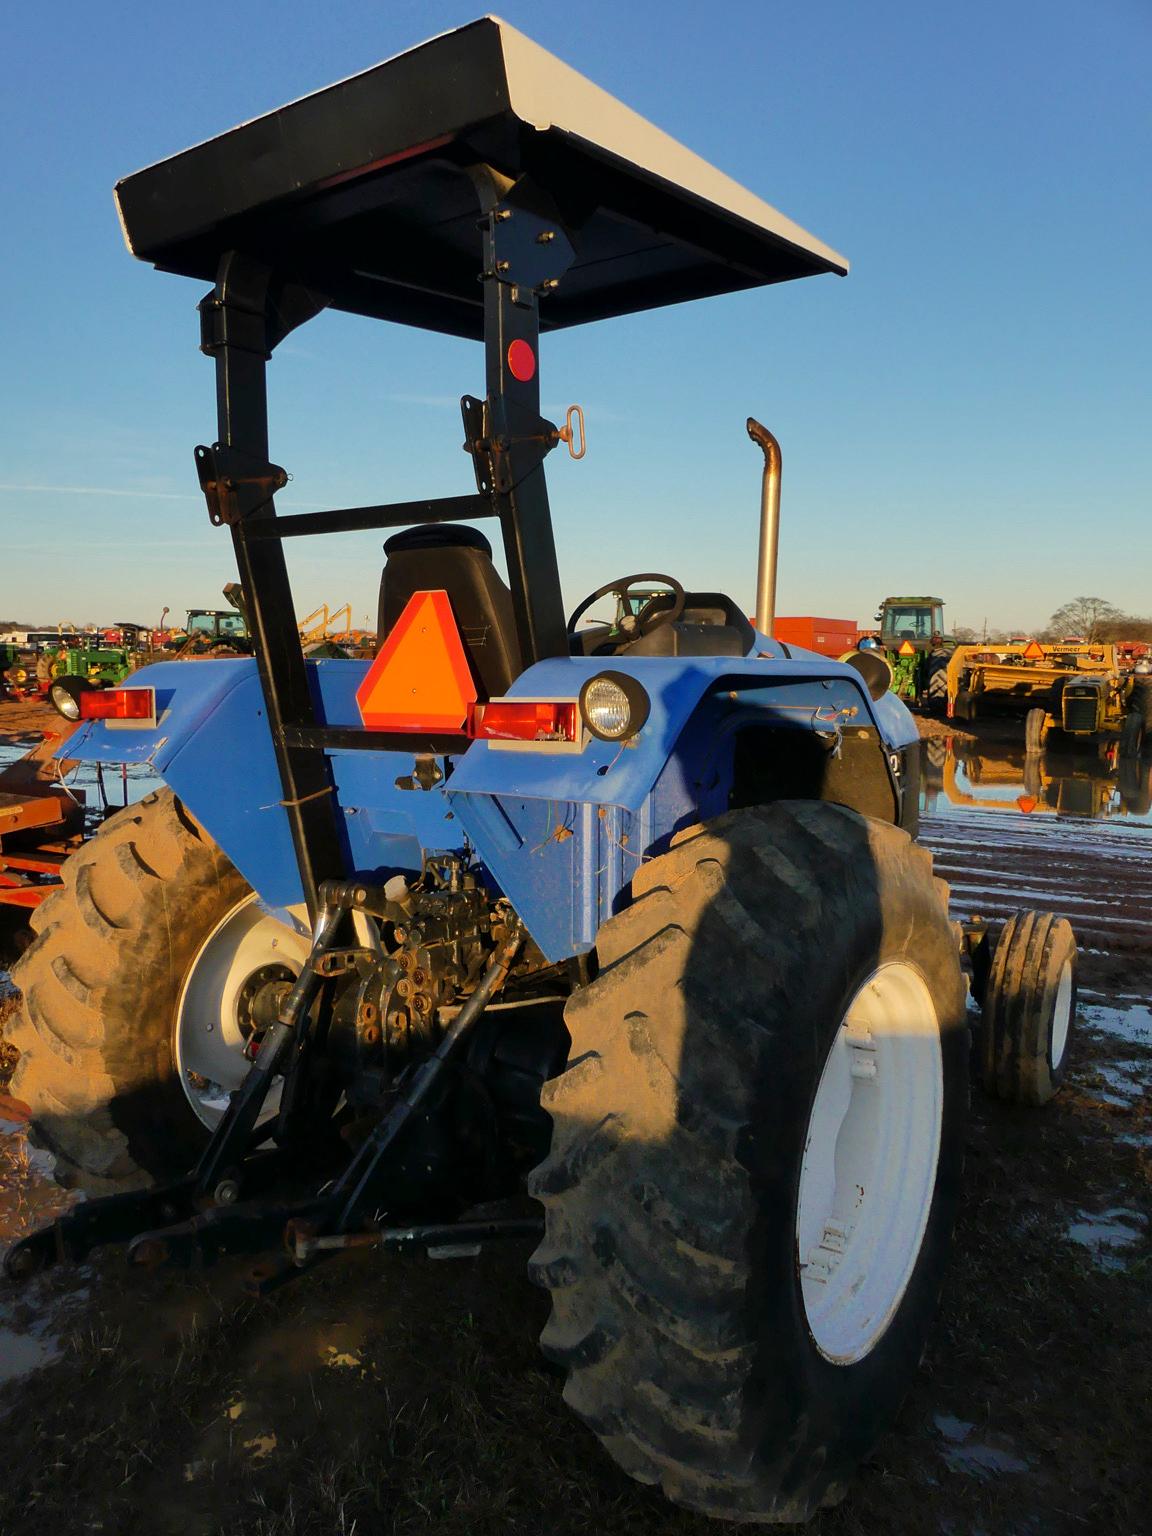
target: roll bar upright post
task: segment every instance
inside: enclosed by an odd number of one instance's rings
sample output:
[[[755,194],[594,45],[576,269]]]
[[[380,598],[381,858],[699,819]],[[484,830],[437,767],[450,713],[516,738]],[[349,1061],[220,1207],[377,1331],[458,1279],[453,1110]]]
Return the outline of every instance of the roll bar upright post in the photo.
[[[555,289],[574,258],[573,244],[552,204],[524,178],[514,184],[484,165],[470,171],[481,203],[486,400],[462,399],[466,449],[473,458],[478,494],[284,516],[276,514],[274,498],[289,476],[270,460],[266,368],[275,346],[293,329],[326,308],[327,298],[302,283],[283,280],[262,262],[235,250],[220,257],[216,285],[200,304],[201,350],[215,360],[218,442],[194,451],[211,521],[230,529],[282,791],[305,900],[313,923],[319,912],[321,882],[349,877],[347,843],[327,750],[401,751],[427,757],[463,751],[468,739],[458,734],[380,732],[318,722],[303,655],[282,540],[291,537],[495,517],[500,522],[523,668],[547,656],[567,655],[567,636],[543,460],[560,439],[560,430],[540,416],[539,305]]]

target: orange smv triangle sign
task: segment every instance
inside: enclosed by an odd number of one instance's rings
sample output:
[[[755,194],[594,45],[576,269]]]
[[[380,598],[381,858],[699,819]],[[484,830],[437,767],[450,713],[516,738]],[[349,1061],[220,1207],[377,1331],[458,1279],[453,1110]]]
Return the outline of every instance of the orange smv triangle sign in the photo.
[[[1035,640],[1031,640],[1026,646],[1022,654],[1025,659],[1044,659],[1045,653],[1043,646]]]
[[[905,640],[899,648],[898,654],[904,656],[915,655],[915,647],[910,641]]]
[[[367,728],[409,733],[424,730],[461,731],[478,694],[446,591],[423,591],[412,595],[356,693],[356,700],[363,722]]]

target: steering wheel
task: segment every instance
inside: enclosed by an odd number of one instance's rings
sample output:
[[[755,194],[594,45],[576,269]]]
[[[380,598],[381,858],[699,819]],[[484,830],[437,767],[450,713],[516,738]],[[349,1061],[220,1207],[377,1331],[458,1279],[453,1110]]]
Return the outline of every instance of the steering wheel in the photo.
[[[574,635],[578,621],[595,603],[604,597],[614,595],[619,598],[623,615],[611,631],[632,640],[676,622],[684,611],[686,599],[684,588],[674,578],[658,573],[640,573],[611,581],[593,592],[580,603],[567,620],[568,636]],[[666,594],[650,597],[636,613],[631,612],[631,590],[638,585],[658,583],[669,588],[672,599],[670,606],[661,606]]]

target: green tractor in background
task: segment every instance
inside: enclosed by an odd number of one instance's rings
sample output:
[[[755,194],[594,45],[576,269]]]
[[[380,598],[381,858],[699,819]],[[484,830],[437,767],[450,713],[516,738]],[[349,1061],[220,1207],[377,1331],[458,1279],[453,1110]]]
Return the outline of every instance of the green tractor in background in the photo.
[[[880,627],[879,643],[894,671],[893,691],[908,703],[944,713],[947,696],[946,670],[950,647],[944,628],[942,599],[928,596],[889,596],[882,601],[877,618]]]
[[[222,592],[231,605],[229,610],[188,609],[184,635],[176,635],[167,645],[167,649],[176,651],[175,659],[200,656],[251,654],[248,619],[242,590],[239,582],[228,582]]]
[[[167,644],[166,649],[177,652],[177,659],[195,655],[236,654],[248,654],[250,650],[246,620],[236,611],[188,609],[185,633],[174,636]]]
[[[23,653],[23,648],[18,643],[7,641],[0,641],[0,699],[7,698],[16,682],[15,677],[9,678],[8,674],[10,669],[14,670],[19,667]]]
[[[110,643],[95,635],[75,634],[56,648],[44,648],[36,660],[36,675],[38,686],[47,693],[48,699],[58,713],[72,722],[80,719],[80,697],[84,692],[117,685],[142,663],[141,649],[149,633],[143,626],[118,621],[116,627],[121,636],[120,643]]]

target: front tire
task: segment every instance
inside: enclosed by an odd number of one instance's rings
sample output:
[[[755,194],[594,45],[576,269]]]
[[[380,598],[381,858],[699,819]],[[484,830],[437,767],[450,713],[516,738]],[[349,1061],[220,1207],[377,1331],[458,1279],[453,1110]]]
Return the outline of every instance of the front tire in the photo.
[[[1034,708],[1028,711],[1025,722],[1025,747],[1028,754],[1039,752],[1044,746],[1048,732],[1046,723],[1047,719],[1046,711],[1042,708]]]
[[[9,1037],[20,1053],[11,1091],[32,1108],[34,1137],[57,1153],[58,1176],[95,1194],[130,1188],[186,1172],[201,1150],[223,1104],[213,1084],[235,1087],[243,1071],[242,1050],[212,1056],[226,1039],[221,1001],[230,1002],[228,956],[220,957],[221,934],[247,969],[257,974],[269,955],[252,949],[250,912],[255,913],[251,888],[169,790],[162,790],[115,814],[63,867],[64,886],[35,910],[31,923],[37,937],[12,970],[23,1001]],[[295,963],[302,939],[289,927],[266,917]],[[202,1101],[193,1085],[216,1097]]]
[[[1075,1020],[1077,948],[1070,922],[1052,914],[1022,910],[1009,917],[997,942],[983,999],[978,1058],[982,1086],[992,1096],[1009,1102],[1038,1106],[1049,1102],[1063,1082],[1067,1067],[1069,1042]]]
[[[954,938],[928,856],[900,830],[831,805],[796,801],[731,814],[682,834],[671,852],[643,866],[633,881],[633,905],[604,925],[598,940],[599,978],[569,1001],[570,1066],[543,1094],[554,1123],[553,1148],[530,1185],[547,1210],[546,1236],[533,1261],[533,1276],[552,1293],[553,1310],[541,1344],[569,1373],[564,1396],[626,1470],[696,1512],[737,1520],[802,1520],[836,1496],[894,1416],[920,1358],[942,1279],[961,1177],[968,1074],[964,987]]]

